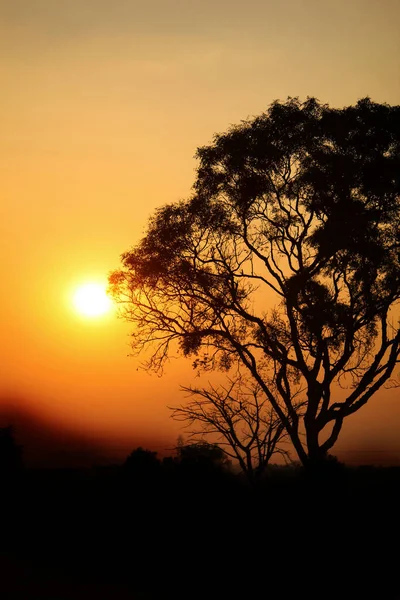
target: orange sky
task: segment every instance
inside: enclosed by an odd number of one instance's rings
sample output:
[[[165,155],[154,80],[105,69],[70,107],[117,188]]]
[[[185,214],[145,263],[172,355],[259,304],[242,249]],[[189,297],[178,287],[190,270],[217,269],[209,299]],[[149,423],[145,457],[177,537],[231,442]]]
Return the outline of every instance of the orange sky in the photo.
[[[195,148],[210,141],[213,134],[246,117],[260,113],[276,98],[313,95],[335,106],[351,104],[367,94],[377,101],[400,105],[400,4],[395,0],[339,0],[335,2],[289,0],[283,3],[266,0],[147,0],[0,0],[0,69],[2,84],[0,119],[1,245],[1,396],[3,404],[11,402],[93,438],[108,438],[115,449],[155,439],[154,446],[172,444],[181,429],[170,420],[167,405],[179,401],[178,383],[189,384],[193,376],[189,364],[174,362],[163,379],[137,371],[137,362],[127,358],[129,327],[111,316],[90,321],[76,315],[70,295],[77,284],[105,277],[110,270],[118,267],[120,254],[140,238],[153,208],[188,195],[194,179]],[[382,449],[400,456],[400,402],[398,390],[382,393],[346,425],[337,449]]]

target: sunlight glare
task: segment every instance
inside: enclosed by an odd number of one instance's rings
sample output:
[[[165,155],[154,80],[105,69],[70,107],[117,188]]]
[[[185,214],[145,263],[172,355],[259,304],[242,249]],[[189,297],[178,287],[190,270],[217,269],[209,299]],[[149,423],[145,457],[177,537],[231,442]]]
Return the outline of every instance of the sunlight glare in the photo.
[[[76,310],[82,315],[88,317],[94,317],[102,315],[108,312],[111,307],[111,300],[107,295],[106,290],[106,286],[96,283],[88,283],[79,287],[76,291],[73,297],[73,302]]]

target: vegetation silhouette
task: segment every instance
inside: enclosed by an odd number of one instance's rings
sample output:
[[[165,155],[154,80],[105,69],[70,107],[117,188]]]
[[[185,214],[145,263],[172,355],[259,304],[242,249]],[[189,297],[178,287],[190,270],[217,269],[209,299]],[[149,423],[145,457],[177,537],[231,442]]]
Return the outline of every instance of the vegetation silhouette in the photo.
[[[225,474],[229,473],[231,464],[227,458],[225,452],[216,444],[212,444],[204,441],[185,444],[178,444],[176,449],[177,453],[176,462],[179,468],[181,475],[187,478],[198,480],[210,479],[211,480],[218,479],[222,480]]]
[[[226,371],[227,383],[217,387],[188,387],[189,402],[173,410],[193,430],[186,441],[180,439],[173,453],[161,460],[153,450],[135,447],[123,463],[69,469],[59,446],[69,439],[82,463],[80,439],[49,430],[43,452],[49,454],[51,468],[34,468],[29,444],[24,444],[25,469],[21,469],[21,453],[12,428],[0,429],[0,473],[19,473],[12,481],[3,476],[0,494],[3,519],[0,543],[0,596],[8,599],[149,598],[281,598],[398,597],[398,555],[393,549],[399,537],[400,468],[349,468],[330,455],[345,418],[363,406],[391,378],[399,357],[399,334],[393,311],[399,296],[399,108],[376,104],[365,98],[355,106],[336,111],[309,98],[305,103],[291,98],[285,103],[274,102],[267,113],[216,137],[213,144],[198,151],[200,162],[193,198],[161,209],[152,218],[147,236],[123,258],[124,268],[110,277],[111,289],[125,310],[125,317],[138,325],[133,342],[137,351],[154,344],[148,367],[160,370],[171,351],[193,357],[196,369]],[[289,440],[302,463],[276,466],[270,463]],[[349,383],[344,401],[334,397],[334,384],[345,386]],[[265,308],[263,286],[276,298],[274,308]],[[231,459],[243,460],[239,474]],[[204,437],[217,435],[218,443],[207,442]],[[96,460],[99,448],[88,454]]]
[[[209,388],[181,387],[193,399],[184,405],[172,409],[172,415],[176,420],[183,421],[193,442],[203,443],[207,435],[216,437],[225,455],[237,462],[249,482],[255,483],[264,475],[272,457],[276,454],[282,455],[289,461],[288,449],[284,447],[284,441],[287,437],[284,427],[263,393],[259,385],[244,377],[236,374],[235,378],[228,378],[227,385],[217,387],[210,385]]]
[[[122,268],[109,275],[110,291],[119,305],[122,317],[136,326],[131,343],[135,354],[150,348],[145,367],[160,372],[171,353],[194,357],[195,369],[231,371],[238,366],[258,385],[265,401],[282,424],[301,463],[311,469],[325,460],[338,438],[345,419],[365,405],[382,386],[398,386],[394,371],[400,355],[400,333],[397,310],[400,292],[400,107],[375,103],[366,97],[350,107],[335,110],[311,97],[303,102],[291,97],[285,102],[274,102],[265,113],[215,136],[212,144],[198,149],[199,166],[192,196],[187,200],[164,206],[151,217],[146,235],[134,248],[122,255]],[[210,398],[208,392],[197,390],[200,417]],[[186,413],[189,418],[196,419],[196,413]]]
[[[9,426],[5,427],[0,427],[0,473],[2,477],[6,477],[12,475],[20,471],[23,466],[22,450],[22,446],[18,445],[15,438],[15,434],[13,426]]]
[[[124,463],[124,469],[127,475],[139,486],[148,485],[155,485],[159,480],[161,473],[161,462],[157,457],[157,452],[146,450],[139,446],[137,449],[133,450]]]
[[[0,553],[0,572],[4,559],[6,567],[0,581],[0,595],[5,598],[117,598],[155,599],[160,597],[195,598],[273,596],[279,594],[286,599],[301,591],[309,598],[321,598],[321,585],[326,598],[371,593],[375,585],[385,597],[394,597],[398,586],[395,554],[389,542],[398,535],[398,502],[400,498],[400,468],[385,469],[340,467],[341,477],[311,478],[303,467],[269,465],[267,477],[252,486],[228,464],[224,452],[215,444],[189,444],[181,440],[174,453],[160,461],[154,451],[135,448],[123,464],[79,469],[25,469],[12,503],[6,508],[7,520],[3,525]]]

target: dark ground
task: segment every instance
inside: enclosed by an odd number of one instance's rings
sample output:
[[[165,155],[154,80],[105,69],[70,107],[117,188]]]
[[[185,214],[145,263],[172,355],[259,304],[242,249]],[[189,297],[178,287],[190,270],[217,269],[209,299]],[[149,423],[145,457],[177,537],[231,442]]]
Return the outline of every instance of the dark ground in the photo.
[[[32,600],[148,599],[303,598],[367,598],[400,599],[399,521],[400,469],[359,468],[307,478],[299,469],[277,469],[257,491],[221,471],[196,472],[162,469],[149,473],[134,473],[121,467],[69,470],[27,470],[2,479],[2,520],[0,558],[0,599],[5,600],[21,599]]]

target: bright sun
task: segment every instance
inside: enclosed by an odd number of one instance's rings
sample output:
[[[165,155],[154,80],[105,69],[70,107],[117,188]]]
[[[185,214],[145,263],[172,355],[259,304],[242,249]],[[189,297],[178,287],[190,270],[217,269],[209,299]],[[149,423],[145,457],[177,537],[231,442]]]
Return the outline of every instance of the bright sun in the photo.
[[[106,295],[106,286],[96,283],[89,283],[81,286],[77,289],[73,297],[73,302],[76,309],[82,315],[89,317],[94,317],[102,315],[109,311],[111,307],[111,299]]]

